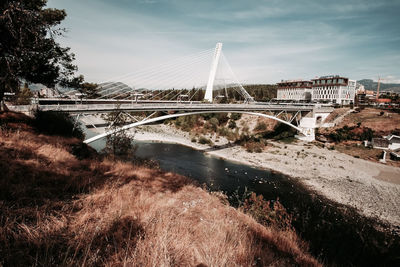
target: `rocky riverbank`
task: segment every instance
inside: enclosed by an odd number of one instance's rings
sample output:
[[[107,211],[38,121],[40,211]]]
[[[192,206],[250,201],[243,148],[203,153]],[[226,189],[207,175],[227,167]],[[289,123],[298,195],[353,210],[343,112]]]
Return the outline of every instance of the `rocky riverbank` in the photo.
[[[260,153],[249,153],[242,147],[231,144],[223,137],[211,137],[214,146],[192,142],[192,138],[189,133],[181,131],[169,125],[154,125],[136,129],[135,140],[165,142],[182,144],[215,156],[260,168],[270,169],[294,177],[307,186],[334,201],[354,207],[362,214],[385,221],[396,227],[400,226],[400,168],[393,167],[352,157],[334,150],[330,150],[311,143],[297,142],[290,144],[286,144],[270,141],[268,146]]]

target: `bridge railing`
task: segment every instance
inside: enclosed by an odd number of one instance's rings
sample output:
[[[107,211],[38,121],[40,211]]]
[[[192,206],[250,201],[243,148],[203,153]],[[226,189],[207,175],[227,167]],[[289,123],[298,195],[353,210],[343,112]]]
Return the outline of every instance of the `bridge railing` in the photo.
[[[103,110],[134,109],[151,108],[153,107],[158,109],[169,108],[180,108],[184,109],[199,108],[204,109],[227,108],[244,108],[242,109],[263,108],[267,109],[270,108],[278,109],[280,108],[285,109],[291,106],[285,105],[270,104],[266,105],[250,104],[198,104],[176,103],[149,104],[143,104],[136,103],[132,104],[86,104],[64,105],[40,105],[40,109],[45,111],[50,110],[57,110],[61,111],[66,110],[70,111],[79,110]],[[297,106],[292,106],[301,109],[311,110],[314,106],[306,105],[295,105]]]
[[[17,112],[29,112],[32,108],[32,106],[30,105],[7,105],[7,108],[10,110]]]

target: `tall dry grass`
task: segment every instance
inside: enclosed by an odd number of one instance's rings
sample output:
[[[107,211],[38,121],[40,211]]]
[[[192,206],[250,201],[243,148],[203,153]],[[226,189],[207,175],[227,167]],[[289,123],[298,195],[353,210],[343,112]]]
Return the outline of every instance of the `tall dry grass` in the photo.
[[[37,135],[28,124],[19,123],[0,128],[0,266],[23,266],[27,265],[44,266],[62,265],[71,266],[115,266],[295,266],[319,266],[319,262],[307,253],[305,245],[293,231],[263,226],[247,215],[225,204],[222,194],[212,194],[193,184],[185,177],[120,161],[102,158],[92,155],[79,160],[72,147],[81,145],[79,140],[54,136]]]

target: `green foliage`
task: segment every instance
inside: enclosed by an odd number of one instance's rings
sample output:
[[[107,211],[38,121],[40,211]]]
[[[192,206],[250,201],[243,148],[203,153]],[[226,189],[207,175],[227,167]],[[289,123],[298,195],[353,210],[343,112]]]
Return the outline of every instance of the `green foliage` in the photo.
[[[81,85],[79,89],[78,89],[81,93],[86,94],[86,97],[89,98],[95,98],[100,97],[100,93],[99,95],[97,92],[98,85],[94,83],[90,83],[86,82],[82,84]]]
[[[70,49],[61,47],[55,40],[57,36],[61,36],[65,30],[58,28],[54,28],[67,16],[65,11],[52,8],[45,8],[46,1],[42,0],[32,1],[20,1],[4,0],[0,5],[0,26],[1,38],[0,61],[0,100],[2,100],[5,91],[15,92],[18,91],[21,79],[35,83],[41,83],[49,87],[53,87],[57,83],[64,85],[68,85],[76,83],[79,79],[73,76],[78,67],[72,64],[74,58],[74,54],[70,53]]]
[[[235,121],[240,119],[242,115],[241,113],[231,113],[230,118]]]
[[[81,139],[85,136],[80,126],[80,123],[75,121],[69,114],[60,112],[47,111],[43,111],[37,110],[34,115],[34,120],[33,125],[37,128],[39,132],[44,133],[50,135],[56,135],[68,137],[75,137]]]
[[[184,131],[190,131],[198,124],[199,120],[199,116],[197,115],[192,115],[190,116],[184,116],[178,117],[175,121],[175,125],[177,128],[181,128]]]
[[[218,124],[218,125],[222,125],[226,124],[226,123],[229,119],[229,117],[227,113],[216,113],[214,117],[217,118],[219,123]]]
[[[329,138],[336,142],[339,142],[349,140],[361,140],[359,141],[366,140],[372,140],[372,139],[374,135],[374,131],[371,129],[367,127],[361,129],[357,126],[349,127],[346,124],[343,128],[337,129],[333,132],[329,134]]]
[[[370,128],[365,128],[362,133],[360,137],[362,141],[363,140],[366,140],[371,141],[374,135],[374,131]]]
[[[253,85],[245,85],[243,86],[246,91],[257,101],[267,101],[271,99],[276,97],[277,93],[277,89],[276,85],[260,84],[257,84]],[[221,102],[228,103],[233,103],[239,101],[244,101],[243,96],[239,93],[239,89],[238,86],[234,86],[226,88],[227,96],[227,98],[224,98],[220,100]],[[225,88],[223,89],[216,93],[219,93],[225,95]]]
[[[213,145],[213,142],[209,139],[203,136],[200,136],[199,140],[197,141],[201,144],[204,144]]]
[[[238,137],[238,131],[234,132],[230,129],[223,126],[218,128],[217,132],[220,136],[224,136],[230,141],[236,141],[236,140]]]
[[[272,138],[276,140],[281,140],[294,137],[297,131],[288,125],[281,123],[280,123],[275,127],[274,131],[265,133],[263,135],[264,138]]]
[[[261,84],[258,84],[254,85],[245,85],[244,87],[247,92],[253,97],[255,101],[268,101],[276,97],[277,95],[277,89],[276,85]]]
[[[259,142],[255,142],[251,141],[252,142],[246,142],[244,146],[247,152],[254,153],[252,152],[261,153],[264,147],[264,145],[263,144]]]
[[[245,213],[251,216],[258,222],[266,226],[272,227],[279,230],[293,230],[292,222],[293,218],[279,201],[279,197],[276,201],[268,201],[264,199],[262,195],[256,195],[256,193],[249,191],[246,186],[242,192],[237,188],[229,197],[229,203],[233,206],[237,207]]]
[[[109,156],[116,157],[124,159],[132,159],[135,151],[136,147],[133,143],[133,135],[128,134],[127,130],[121,130],[121,126],[128,124],[128,117],[117,109],[116,111],[109,113],[105,119],[110,123],[109,131],[115,131],[111,135],[107,136],[106,145],[103,152]]]
[[[199,115],[206,121],[210,120],[213,116],[214,118],[214,114],[212,113],[207,113]]]
[[[254,153],[252,152],[260,153],[262,152],[264,148],[267,143],[267,141],[260,136],[258,134],[257,136],[248,134],[242,133],[240,137],[237,139],[235,143],[238,144],[239,144],[245,148],[247,152]]]
[[[128,136],[125,131],[119,131],[107,137],[106,145],[103,151],[105,153],[110,156],[114,156],[115,157],[128,159],[132,158],[134,153],[136,149],[136,147],[133,143],[132,137]]]
[[[216,131],[219,124],[219,120],[215,117],[212,117],[209,121],[210,124],[213,130]]]
[[[237,126],[235,121],[234,120],[230,120],[228,126],[230,129],[235,129]]]
[[[261,121],[262,122],[258,122],[255,128],[253,129],[258,132],[262,132],[266,130],[267,128],[267,127],[266,123]]]
[[[31,104],[31,98],[33,97],[33,93],[30,90],[26,82],[24,86],[24,87],[20,89],[20,90],[17,95],[16,104],[21,105],[27,105]]]
[[[257,196],[253,191],[245,201],[241,209],[246,213],[252,216],[255,220],[264,225],[267,226],[282,230],[293,230],[292,221],[292,216],[290,215],[279,201],[279,198],[275,201],[266,201],[261,194]]]

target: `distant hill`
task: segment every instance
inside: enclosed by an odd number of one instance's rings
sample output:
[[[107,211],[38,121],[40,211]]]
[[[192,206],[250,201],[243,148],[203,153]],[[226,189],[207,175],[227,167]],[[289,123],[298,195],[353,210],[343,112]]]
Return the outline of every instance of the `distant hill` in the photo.
[[[380,87],[380,91],[391,91],[395,92],[400,93],[400,84],[392,83],[385,83],[381,82]],[[365,89],[368,90],[376,91],[378,83],[374,81],[371,79],[363,79],[356,82],[358,82],[359,83],[363,85],[364,85]]]

